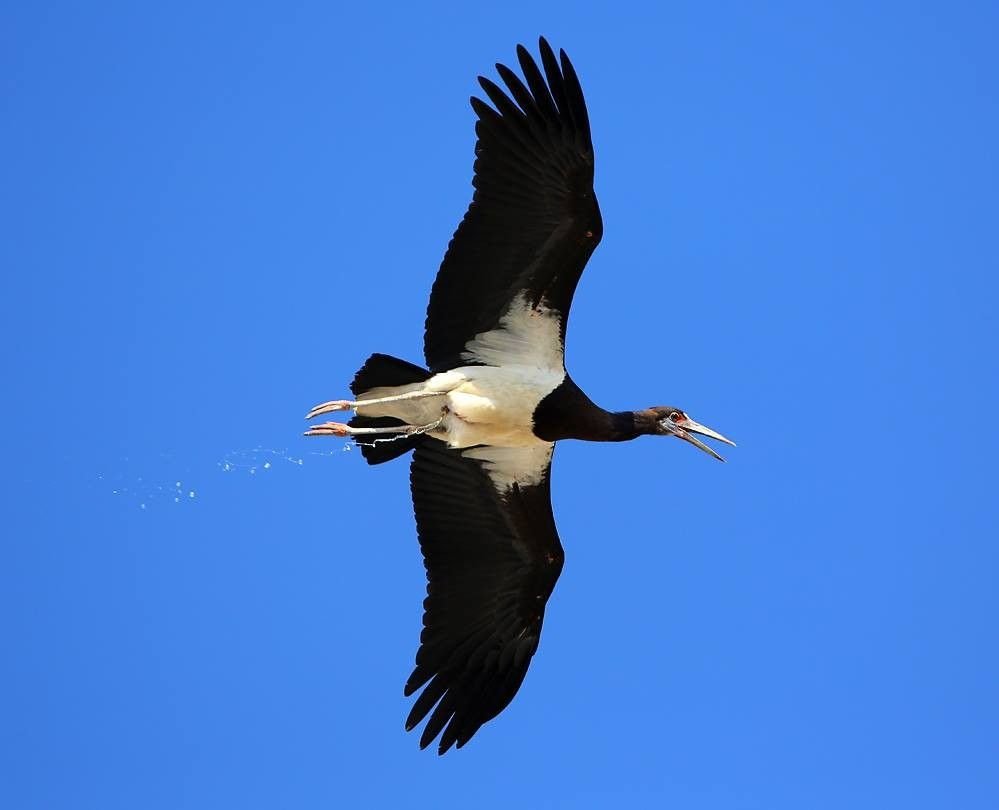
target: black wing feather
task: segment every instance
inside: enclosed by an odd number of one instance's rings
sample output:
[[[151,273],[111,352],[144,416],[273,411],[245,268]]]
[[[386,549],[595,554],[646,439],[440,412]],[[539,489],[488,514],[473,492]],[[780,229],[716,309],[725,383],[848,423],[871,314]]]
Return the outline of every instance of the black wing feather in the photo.
[[[539,41],[543,73],[526,49],[518,45],[517,54],[524,81],[503,64],[496,68],[510,95],[493,82],[480,76],[479,82],[495,109],[473,96],[470,102],[478,118],[473,200],[452,239],[433,286],[426,321],[425,354],[429,370],[437,372],[468,363],[461,356],[467,341],[477,334],[495,328],[512,300],[523,293],[533,307],[542,303],[560,313],[562,340],[572,297],[581,274],[603,231],[593,185],[594,157],[585,102],[577,76],[564,52],[557,58],[544,37]]]
[[[411,470],[411,484],[418,531],[428,577],[428,595],[424,603],[424,627],[414,669],[404,689],[408,697],[424,686],[405,723],[408,731],[430,715],[419,744],[424,748],[440,734],[439,753],[467,742],[481,725],[502,711],[518,691],[539,641],[544,610],[563,565],[563,552],[552,515],[548,474],[535,487],[514,486],[501,496],[478,460],[468,458],[436,441],[426,441],[416,448]]]

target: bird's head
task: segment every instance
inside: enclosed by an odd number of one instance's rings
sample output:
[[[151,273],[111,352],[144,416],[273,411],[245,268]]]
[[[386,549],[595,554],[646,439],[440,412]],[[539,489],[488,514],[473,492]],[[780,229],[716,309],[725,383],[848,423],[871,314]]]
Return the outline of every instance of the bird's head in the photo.
[[[656,406],[648,410],[651,417],[652,427],[651,433],[655,435],[674,436],[692,444],[720,461],[724,461],[723,457],[692,434],[698,434],[734,446],[734,442],[713,430],[692,420],[683,410],[669,406]]]

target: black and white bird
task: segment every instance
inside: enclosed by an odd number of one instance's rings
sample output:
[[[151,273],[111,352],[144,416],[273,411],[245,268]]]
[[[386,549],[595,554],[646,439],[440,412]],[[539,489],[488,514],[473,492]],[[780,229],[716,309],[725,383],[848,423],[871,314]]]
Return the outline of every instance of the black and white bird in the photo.
[[[595,405],[572,380],[564,368],[564,340],[572,297],[586,262],[601,239],[602,221],[593,187],[594,159],[586,107],[577,74],[563,50],[557,58],[544,37],[540,41],[541,69],[522,45],[516,49],[524,80],[503,64],[495,66],[508,91],[480,76],[479,82],[493,106],[473,96],[470,102],[477,116],[473,199],[447,250],[431,292],[423,341],[427,369],[383,354],[372,354],[350,384],[355,399],[327,401],[313,408],[307,418],[354,409],[350,424],[328,422],[311,427],[306,436],[352,436],[369,464],[380,464],[412,451],[411,486],[417,529],[428,577],[421,643],[404,694],[420,692],[405,724],[408,731],[430,715],[419,742],[422,749],[440,735],[439,753],[461,746],[511,702],[538,647],[545,607],[562,569],[564,557],[550,501],[550,468],[555,445],[559,440],[624,441],[644,435],[677,437],[720,459],[696,434],[733,444],[675,407],[658,406],[636,411],[610,412]]]

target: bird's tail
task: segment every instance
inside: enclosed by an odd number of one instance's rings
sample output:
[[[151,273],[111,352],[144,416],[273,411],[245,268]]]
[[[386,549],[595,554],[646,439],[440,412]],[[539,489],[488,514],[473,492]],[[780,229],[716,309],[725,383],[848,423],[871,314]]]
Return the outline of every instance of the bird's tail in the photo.
[[[376,353],[371,355],[357,372],[350,386],[356,398],[375,388],[402,386],[422,382],[431,377],[431,373],[421,367],[386,354]],[[354,437],[366,461],[371,465],[383,463],[396,458],[415,448],[425,438],[422,434],[375,440],[361,436]],[[354,427],[383,427],[404,425],[403,421],[390,417],[372,417],[356,415],[348,423]]]

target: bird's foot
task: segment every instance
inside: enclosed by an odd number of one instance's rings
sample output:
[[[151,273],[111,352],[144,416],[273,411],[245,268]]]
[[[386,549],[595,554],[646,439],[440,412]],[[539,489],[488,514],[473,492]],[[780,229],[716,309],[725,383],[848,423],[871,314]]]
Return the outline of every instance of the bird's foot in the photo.
[[[303,435],[308,436],[334,436],[338,437],[355,436],[382,435],[386,434],[397,435],[407,435],[415,433],[422,433],[435,429],[440,424],[440,420],[425,426],[416,426],[408,425],[377,427],[357,427],[347,424],[332,422],[328,422],[310,427]]]
[[[348,400],[332,400],[317,405],[310,410],[306,417],[308,419],[321,415],[332,412],[348,410],[355,408],[356,403]]]
[[[346,437],[352,433],[350,426],[341,423],[331,422],[327,422],[322,424],[312,426],[308,430],[304,432],[303,436],[327,436]]]

